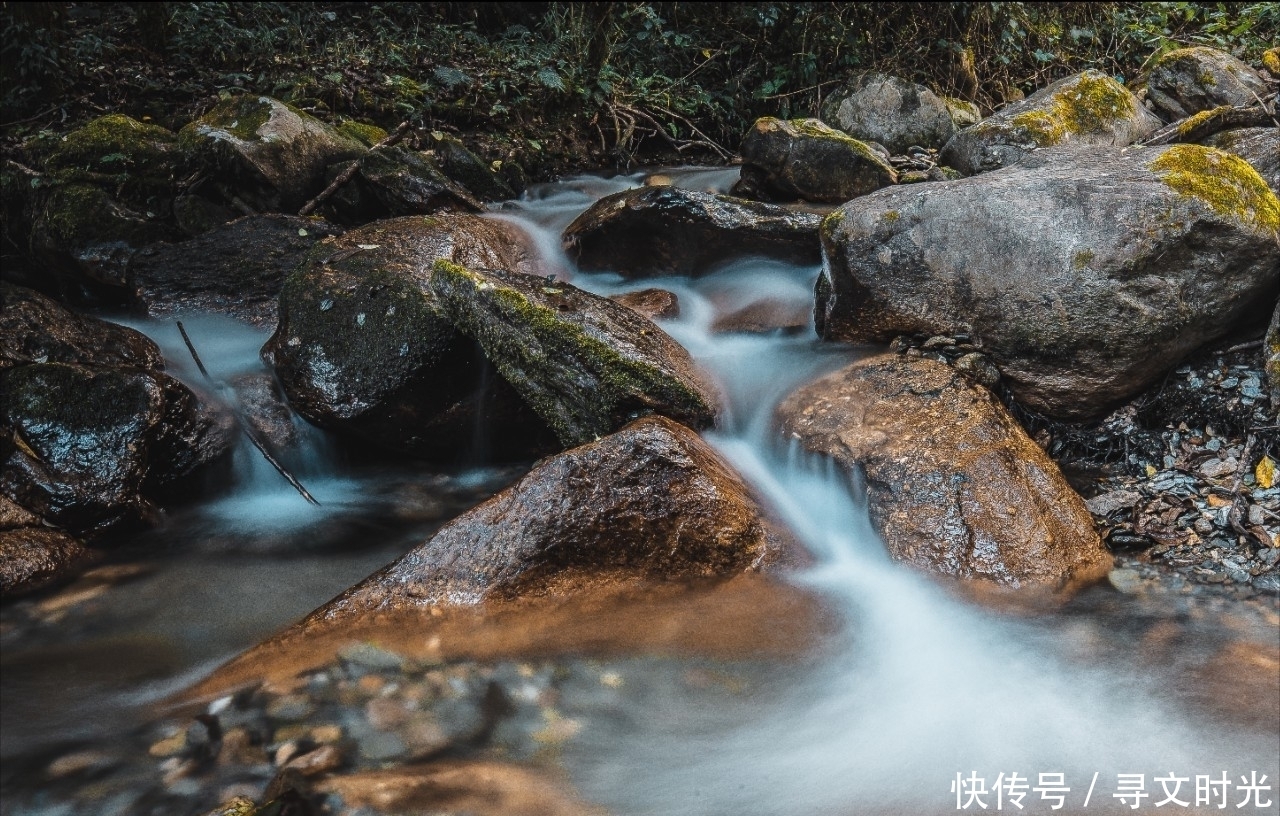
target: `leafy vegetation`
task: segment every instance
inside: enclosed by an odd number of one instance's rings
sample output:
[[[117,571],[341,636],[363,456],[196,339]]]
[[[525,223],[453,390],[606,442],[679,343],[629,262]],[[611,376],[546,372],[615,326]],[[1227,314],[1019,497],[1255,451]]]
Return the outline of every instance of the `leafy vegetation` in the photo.
[[[102,113],[117,111],[175,129],[226,95],[242,91],[271,95],[331,119],[352,118],[388,128],[405,119],[429,129],[479,134],[488,159],[508,158],[513,145],[535,173],[591,164],[630,163],[642,147],[722,158],[757,115],[813,116],[826,92],[851,69],[878,69],[922,82],[948,95],[970,99],[987,109],[1090,66],[1125,81],[1135,81],[1155,56],[1184,45],[1213,45],[1254,61],[1280,37],[1280,6],[1273,3],[1080,3],[960,2],[939,6],[915,3],[368,3],[197,3],[6,3],[0,15],[3,92],[0,119],[9,146],[42,130],[63,130]]]

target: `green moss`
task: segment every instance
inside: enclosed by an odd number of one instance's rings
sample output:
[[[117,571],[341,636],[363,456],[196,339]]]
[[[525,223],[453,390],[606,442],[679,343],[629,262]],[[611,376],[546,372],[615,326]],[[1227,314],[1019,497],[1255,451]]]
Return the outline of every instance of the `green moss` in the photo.
[[[173,162],[176,136],[163,128],[140,122],[121,114],[112,114],[99,118],[68,134],[49,157],[46,165],[51,169],[76,169],[108,174],[129,172],[150,175],[167,175]]]
[[[1072,261],[1072,266],[1074,270],[1079,271],[1085,269],[1093,260],[1095,256],[1094,252],[1090,250],[1081,250],[1073,254]]]
[[[900,213],[896,210],[889,210],[884,213],[883,217],[885,221],[891,224],[897,221],[900,217]]]
[[[1216,79],[1212,73],[1208,71],[1204,71],[1199,78],[1200,84],[1210,87],[1216,85]]]
[[[386,138],[389,133],[378,126],[352,120],[344,120],[336,126],[338,132],[367,146],[371,147]]]
[[[625,356],[553,307],[533,300],[513,287],[494,282],[455,263],[441,259],[433,264],[433,289],[440,292],[474,289],[494,318],[490,325],[472,309],[459,306],[447,293],[442,295],[446,309],[457,327],[479,340],[486,356],[566,445],[581,444],[615,431],[626,419],[625,414],[636,409],[661,411],[679,419],[710,418],[712,412],[700,393],[655,365]]]
[[[1096,71],[1085,71],[1073,82],[1062,87],[1038,108],[1011,117],[1008,123],[1020,136],[1041,147],[1057,145],[1072,135],[1105,132],[1117,120],[1131,116],[1134,112],[1134,100],[1127,90],[1113,79]]]
[[[221,103],[199,120],[196,124],[209,126],[226,132],[242,140],[249,141],[256,139],[259,129],[270,120],[273,107],[268,98],[250,95],[242,95]]]
[[[1019,135],[1042,147],[1052,146],[1058,144],[1066,137],[1067,133],[1065,126],[1059,119],[1048,111],[1034,110],[1010,118],[1009,125],[1016,129]]]
[[[1189,117],[1178,126],[1177,131],[1179,135],[1184,135],[1190,132],[1195,128],[1217,116],[1219,116],[1234,109],[1229,105],[1221,106],[1201,112]]]
[[[1162,181],[1182,196],[1196,198],[1220,215],[1271,233],[1280,232],[1280,202],[1253,167],[1241,158],[1222,151],[1197,145],[1181,144],[1169,147],[1148,165],[1152,171],[1159,173]]]
[[[891,165],[878,153],[865,143],[829,126],[817,119],[794,119],[787,122],[798,134],[809,137],[835,141],[845,145],[867,162],[880,167],[890,175],[896,175]],[[766,118],[760,122],[782,122],[779,120]]]

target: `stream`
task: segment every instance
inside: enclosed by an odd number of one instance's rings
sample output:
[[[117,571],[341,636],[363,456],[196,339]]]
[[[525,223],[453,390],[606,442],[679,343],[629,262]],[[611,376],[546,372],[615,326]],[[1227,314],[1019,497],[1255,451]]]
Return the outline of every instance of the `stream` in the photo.
[[[1271,701],[1213,671],[1227,642],[1275,644],[1280,628],[1274,605],[1237,607],[1215,598],[1126,596],[1105,585],[1086,590],[1058,612],[1023,616],[978,607],[886,556],[848,475],[787,445],[771,423],[774,406],[797,386],[845,364],[867,350],[817,342],[813,332],[714,333],[715,318],[760,300],[792,307],[810,306],[818,269],[762,260],[736,261],[698,279],[623,280],[616,275],[579,273],[560,250],[560,231],[597,198],[644,183],[645,173],[608,178],[582,177],[536,187],[491,214],[528,229],[551,263],[579,287],[604,296],[659,286],[679,297],[680,315],[658,321],[707,370],[727,398],[721,426],[705,436],[811,551],[817,564],[794,577],[838,612],[841,628],[817,657],[785,666],[760,662],[719,667],[737,679],[737,693],[673,682],[690,667],[641,655],[611,662],[629,680],[620,694],[564,694],[563,709],[589,725],[565,744],[557,760],[581,796],[618,814],[754,814],[913,813],[997,809],[995,787],[1016,773],[1025,783],[1019,806],[1001,794],[1001,809],[1050,812],[1053,800],[1033,788],[1068,787],[1062,812],[1130,812],[1129,801],[1116,796],[1143,773],[1142,811],[1154,807],[1173,787],[1156,778],[1185,777],[1178,798],[1195,804],[1196,775],[1230,778],[1228,810],[1238,810],[1240,777],[1266,774],[1265,807],[1245,806],[1242,813],[1280,813],[1280,741]],[[49,775],[48,763],[71,752],[111,745],[143,722],[150,706],[315,608],[431,535],[443,523],[513,480],[520,471],[482,467],[437,468],[360,461],[320,431],[296,420],[304,442],[285,462],[321,503],[307,505],[246,443],[235,453],[233,486],[211,497],[169,509],[159,527],[120,541],[112,561],[59,593],[8,604],[0,612],[1,669],[0,790],[4,814],[129,813],[130,797],[104,794],[97,809],[86,810],[83,778]],[[216,382],[264,370],[257,353],[267,334],[216,315],[182,318]],[[160,343],[171,374],[209,394],[172,323],[120,318]],[[679,186],[724,193],[736,177],[736,168],[664,170]]]

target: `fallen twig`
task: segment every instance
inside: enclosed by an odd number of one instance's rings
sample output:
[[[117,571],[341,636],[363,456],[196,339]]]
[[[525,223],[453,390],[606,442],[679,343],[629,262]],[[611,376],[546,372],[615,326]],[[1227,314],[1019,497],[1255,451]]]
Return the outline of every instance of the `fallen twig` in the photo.
[[[307,216],[339,189],[353,178],[359,167],[360,159],[355,159],[320,193],[298,211],[298,216]],[[397,144],[408,133],[411,127],[410,122],[404,121],[398,126],[394,132],[371,147],[369,152]]]
[[[229,400],[233,415],[241,431],[267,461],[306,501],[316,506],[321,505],[307,490],[271,453],[264,442],[256,435],[233,399]],[[203,377],[212,385],[218,387],[205,367],[181,321],[176,321],[178,329],[191,355]]]

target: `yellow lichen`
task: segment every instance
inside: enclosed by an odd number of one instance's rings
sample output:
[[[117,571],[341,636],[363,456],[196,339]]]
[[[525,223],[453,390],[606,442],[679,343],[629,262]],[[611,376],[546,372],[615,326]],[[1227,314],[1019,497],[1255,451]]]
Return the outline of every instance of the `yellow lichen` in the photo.
[[[1280,48],[1271,48],[1263,53],[1261,60],[1264,68],[1275,77],[1280,77]]]
[[[1133,98],[1125,88],[1113,79],[1097,71],[1085,71],[1076,81],[1061,88],[1039,108],[1011,117],[1009,124],[1020,131],[1029,140],[1042,147],[1059,144],[1075,134],[1099,133],[1107,130],[1115,121],[1132,115],[1134,110]]]
[[[1195,128],[1215,117],[1223,114],[1232,110],[1232,106],[1228,105],[1224,105],[1201,112],[1189,117],[1177,126],[1177,131],[1179,135],[1184,135],[1190,132]]]
[[[1218,214],[1271,233],[1280,233],[1280,201],[1250,164],[1237,156],[1218,150],[1197,145],[1180,144],[1169,147],[1149,164],[1151,170],[1159,173],[1162,181],[1182,196],[1198,199]]]
[[[1072,260],[1073,269],[1078,271],[1086,268],[1091,263],[1095,256],[1094,252],[1090,250],[1082,250],[1074,253]]]

